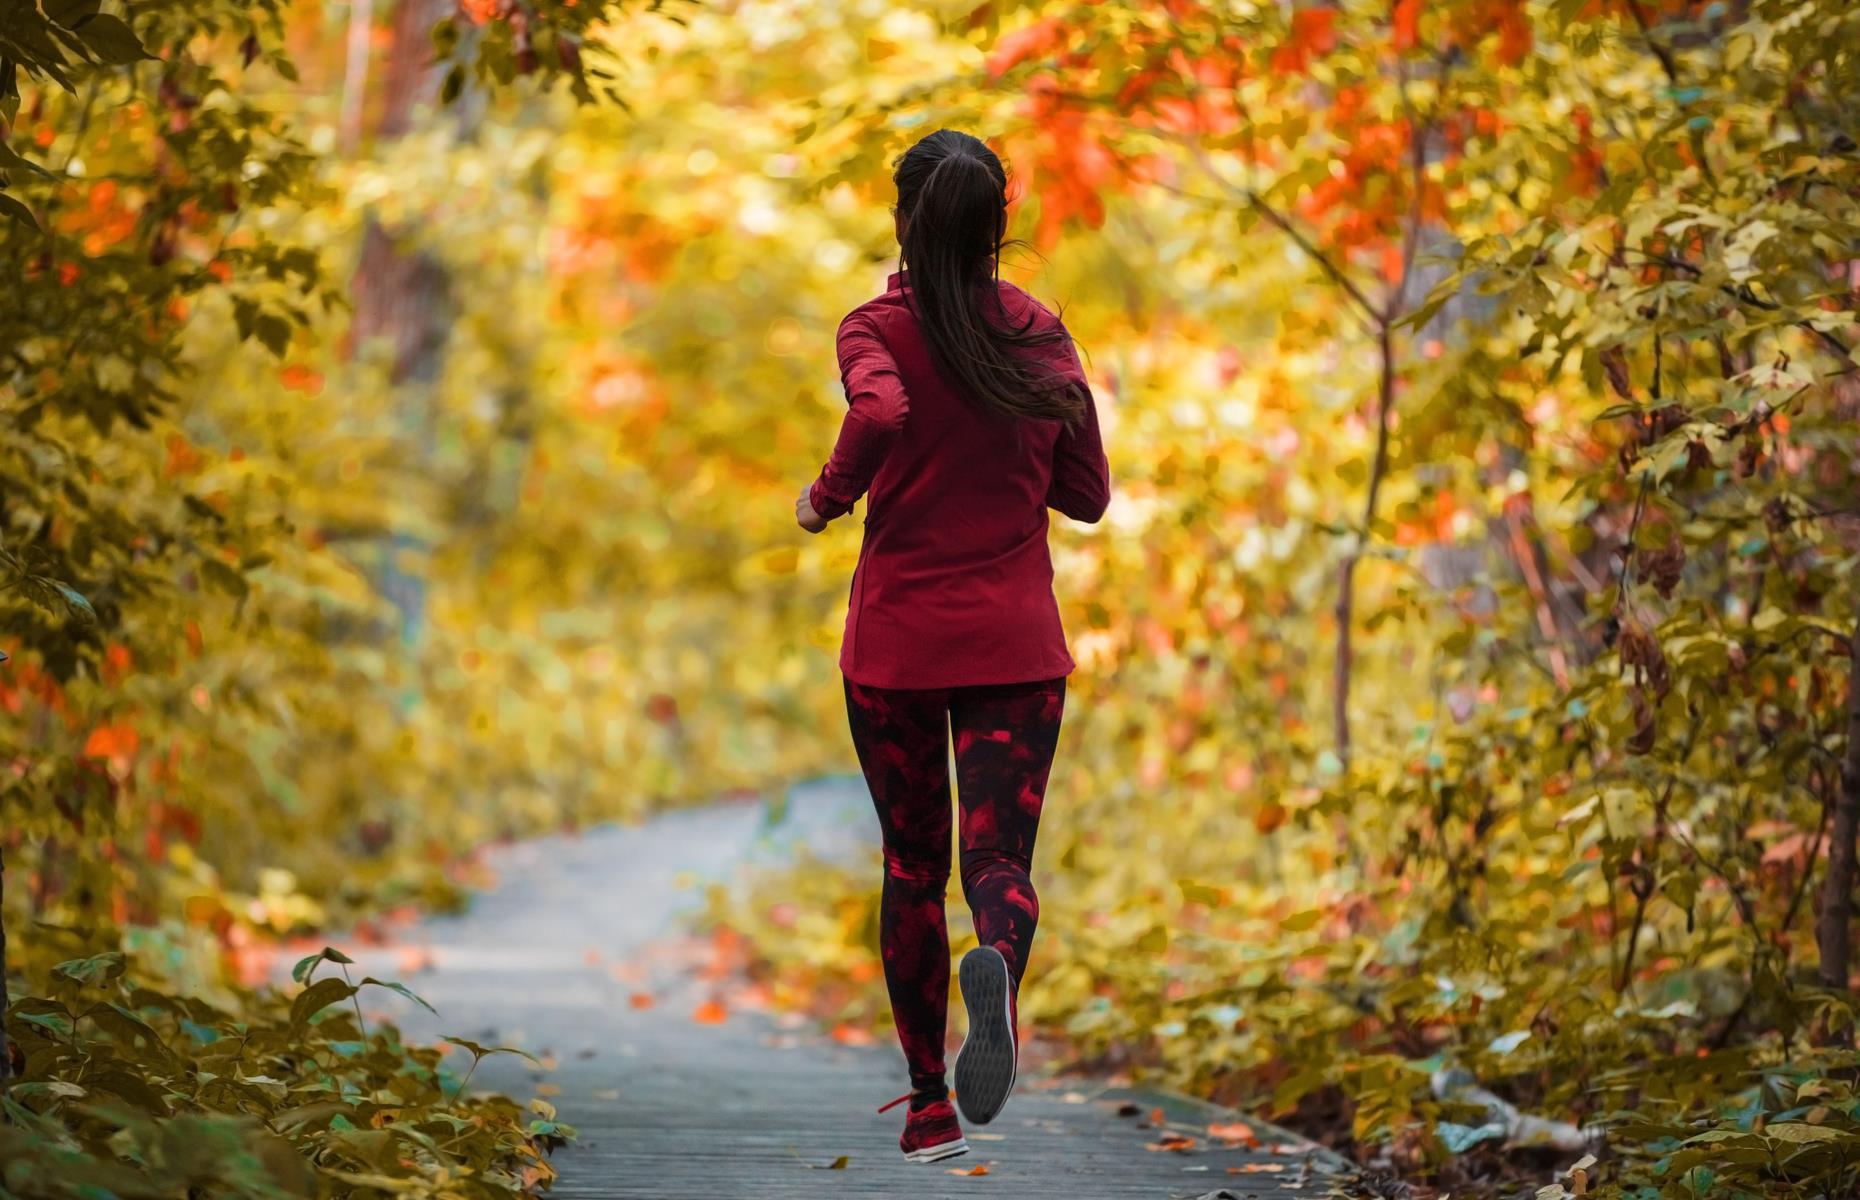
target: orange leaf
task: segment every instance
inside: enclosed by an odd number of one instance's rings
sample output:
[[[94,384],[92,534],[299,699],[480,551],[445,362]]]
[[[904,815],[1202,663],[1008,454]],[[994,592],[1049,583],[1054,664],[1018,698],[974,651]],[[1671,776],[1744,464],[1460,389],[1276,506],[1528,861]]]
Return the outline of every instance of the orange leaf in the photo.
[[[134,754],[139,744],[139,735],[133,727],[126,725],[100,725],[93,729],[88,736],[82,753],[86,757],[104,759],[125,759]]]
[[[651,994],[643,992],[635,992],[630,995],[629,1002],[632,1008],[638,1010],[651,1008],[655,1003],[655,999]]]
[[[1498,53],[1501,61],[1507,64],[1515,64],[1521,61],[1532,49],[1534,39],[1531,27],[1521,8],[1515,1],[1503,10],[1498,23],[1500,37]]]
[[[1177,1133],[1166,1133],[1156,1142],[1146,1144],[1146,1149],[1151,1151],[1186,1152],[1194,1149],[1197,1145],[1196,1139]]]
[[[324,379],[322,374],[301,363],[294,363],[279,372],[280,383],[287,389],[314,395],[322,391]]]
[[[989,1167],[985,1164],[978,1164],[969,1168],[951,1168],[946,1172],[952,1175],[970,1177],[989,1175]]]
[[[1333,28],[1336,10],[1328,8],[1308,8],[1293,14],[1290,40],[1275,50],[1271,58],[1271,65],[1274,70],[1290,73],[1305,71],[1312,57],[1327,54],[1335,48],[1336,40]]]
[[[1251,1147],[1259,1147],[1260,1141],[1253,1129],[1243,1122],[1213,1123],[1208,1128],[1209,1137],[1226,1142],[1243,1143]]]
[[[701,1005],[694,1011],[692,1018],[696,1023],[705,1024],[722,1024],[727,1018],[727,1012],[722,1004],[712,999]]]

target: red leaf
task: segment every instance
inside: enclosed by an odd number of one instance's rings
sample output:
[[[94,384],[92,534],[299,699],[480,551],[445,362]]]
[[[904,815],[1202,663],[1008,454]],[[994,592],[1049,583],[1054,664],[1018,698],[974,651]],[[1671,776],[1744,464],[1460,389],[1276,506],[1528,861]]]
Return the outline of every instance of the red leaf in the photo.
[[[987,68],[992,78],[998,78],[1008,70],[1029,58],[1052,49],[1059,41],[1062,26],[1058,18],[1047,18],[1003,36],[996,41],[994,51],[987,60]]]

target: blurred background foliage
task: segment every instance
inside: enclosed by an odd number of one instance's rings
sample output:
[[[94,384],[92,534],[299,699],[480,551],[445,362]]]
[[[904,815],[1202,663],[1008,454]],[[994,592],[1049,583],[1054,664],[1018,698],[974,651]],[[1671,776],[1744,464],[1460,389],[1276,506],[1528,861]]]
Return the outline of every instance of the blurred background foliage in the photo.
[[[1064,309],[1097,391],[1117,494],[1102,525],[1054,524],[1057,587],[1078,662],[1040,856],[1045,929],[1023,1013],[1069,1054],[1249,1104],[1426,1186],[1495,1188],[1540,1168],[1526,1134],[1462,1085],[1466,1076],[1555,1125],[1566,1167],[1588,1132],[1606,1130],[1609,1160],[1549,1186],[1640,1195],[1847,1194],[1860,1158],[1848,948],[1860,766],[1854,695],[1859,14],[1840,0],[1515,0],[1421,4],[590,2],[63,2],[2,29],[3,403],[1,825],[15,1048],[9,1111],[40,1138],[6,1187],[53,1195],[54,1162],[252,1103],[201,1091],[197,1063],[152,1054],[180,1025],[267,1019],[352,1070],[423,1081],[386,1138],[357,1143],[359,1083],[289,1126],[310,1182],[254,1142],[252,1173],[212,1194],[387,1187],[370,1172],[433,1178],[452,1166],[432,1123],[463,1120],[442,1064],[322,1007],[295,1024],[250,995],[276,937],[456,900],[478,845],[852,768],[833,667],[857,525],[801,538],[788,515],[844,410],[827,333],[892,269],[890,162],[921,134],[951,124],[989,138],[1013,173],[1015,253],[1002,273]],[[878,880],[809,865],[714,914],[751,935],[770,994],[843,1024],[884,1020],[872,924]],[[465,1145],[506,1186],[534,1185],[551,1115],[500,1116]],[[113,1049],[70,1054],[80,1012],[142,1021],[81,1029]],[[321,1077],[283,1055],[271,1073],[288,1089]]]

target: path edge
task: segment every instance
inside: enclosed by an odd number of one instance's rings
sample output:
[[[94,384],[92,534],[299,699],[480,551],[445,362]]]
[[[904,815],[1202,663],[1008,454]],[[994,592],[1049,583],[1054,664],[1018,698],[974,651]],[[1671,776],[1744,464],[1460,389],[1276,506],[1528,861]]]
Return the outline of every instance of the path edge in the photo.
[[[1361,1166],[1346,1156],[1310,1138],[1272,1122],[1237,1109],[1166,1087],[1147,1084],[1135,1084],[1127,1086],[1106,1086],[1098,1098],[1132,1102],[1148,1108],[1160,1107],[1168,1117],[1172,1111],[1192,1110],[1197,1116],[1193,1121],[1183,1120],[1183,1124],[1212,1124],[1219,1120],[1242,1122],[1260,1134],[1305,1147],[1304,1157],[1327,1175],[1342,1177],[1356,1177],[1362,1174]]]

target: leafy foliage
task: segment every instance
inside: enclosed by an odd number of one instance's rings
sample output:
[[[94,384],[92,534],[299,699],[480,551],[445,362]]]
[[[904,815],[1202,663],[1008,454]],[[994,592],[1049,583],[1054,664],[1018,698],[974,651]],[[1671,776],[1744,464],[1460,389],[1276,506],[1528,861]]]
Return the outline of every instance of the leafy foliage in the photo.
[[[831,665],[855,536],[795,540],[787,509],[842,408],[824,337],[888,265],[889,157],[937,123],[988,135],[1015,171],[1014,223],[1050,261],[1005,272],[1065,304],[1103,405],[1118,495],[1104,525],[1055,532],[1059,591],[1079,663],[1040,861],[1046,924],[1024,1013],[1081,1055],[1259,1106],[1439,1188],[1543,1173],[1444,1079],[1462,1071],[1527,1112],[1606,1133],[1604,1161],[1549,1186],[1675,1197],[1853,1190],[1848,887],[1838,883],[1853,751],[1856,14],[1839,2],[1590,0],[1367,4],[429,4],[344,30],[336,8],[212,3],[42,6],[0,37],[20,103],[6,113],[0,401],[16,432],[0,446],[0,614],[5,622],[0,808],[17,973],[32,983],[8,1028],[31,1053],[16,1116],[36,1149],[127,1170],[97,1147],[142,1145],[143,1188],[175,1190],[160,1148],[226,1140],[224,1191],[298,1187],[276,1137],[323,1178],[381,1170],[329,1122],[267,1133],[224,1116],[232,1088],[177,1029],[240,1022],[323,1047],[265,1068],[289,1093],[345,1071],[354,1132],[441,1171],[414,1133],[520,1183],[526,1154],[500,1116],[455,1147],[432,1126],[462,1112],[435,1064],[332,1003],[293,1029],[287,1002],[223,995],[199,1013],[98,963],[56,972],[24,917],[155,930],[260,976],[265,937],[455,894],[469,846],[848,765]],[[884,1013],[871,930],[876,880],[813,867],[727,917],[755,934],[776,996],[858,1020]],[[75,1039],[174,1109],[91,1110],[61,1086],[110,1091],[51,1051]],[[417,102],[393,139],[366,135],[381,62]],[[357,1000],[321,955],[302,968],[314,998]],[[411,1134],[369,1123],[415,1078]],[[386,325],[352,278],[409,288]]]
[[[542,1149],[574,1135],[542,1100],[525,1109],[505,1097],[463,1096],[463,1082],[444,1065],[444,1047],[407,1046],[391,1024],[366,1024],[350,1003],[361,987],[332,976],[310,983],[292,996],[238,992],[231,1012],[195,997],[134,981],[145,973],[119,951],[51,966],[46,994],[14,1001],[8,1031],[25,1057],[25,1075],[0,1098],[8,1118],[0,1128],[0,1186],[8,1196],[56,1197],[206,1195],[270,1200],[289,1196],[400,1194],[499,1197],[522,1193],[554,1177]],[[347,961],[327,949],[314,960]]]

